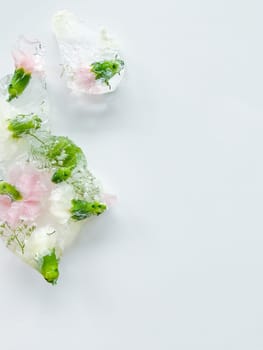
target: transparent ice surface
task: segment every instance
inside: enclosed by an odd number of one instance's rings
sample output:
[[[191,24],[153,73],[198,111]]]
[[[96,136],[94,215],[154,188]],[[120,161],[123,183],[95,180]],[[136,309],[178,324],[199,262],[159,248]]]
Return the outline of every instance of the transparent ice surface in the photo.
[[[53,20],[53,30],[56,37],[59,48],[65,76],[67,81],[67,86],[71,89],[74,94],[103,94],[113,92],[117,87],[123,78],[124,68],[121,72],[110,79],[110,88],[104,83],[99,80],[97,80],[94,87],[90,88],[84,87],[79,84],[76,75],[80,70],[90,66],[92,63],[107,60],[112,60],[116,58],[121,59],[122,57],[118,45],[113,38],[109,35],[105,29],[102,29],[96,32],[90,29],[88,25],[84,21],[80,21],[76,16],[68,11],[64,10],[54,15]]]
[[[27,114],[33,113],[39,116],[42,120],[46,121],[48,120],[49,108],[48,98],[45,79],[43,77],[33,73],[29,84],[26,88],[23,93],[19,98],[13,99],[10,103],[11,105],[22,113]],[[8,87],[12,78],[12,74],[10,74],[0,79],[0,94],[6,101],[8,98]]]

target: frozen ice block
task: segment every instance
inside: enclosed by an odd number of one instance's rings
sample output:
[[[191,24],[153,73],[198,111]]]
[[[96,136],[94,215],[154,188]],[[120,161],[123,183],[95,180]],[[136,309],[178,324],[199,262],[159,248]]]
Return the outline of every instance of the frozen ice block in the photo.
[[[24,261],[40,272],[48,282],[55,284],[59,276],[59,262],[65,249],[72,243],[87,219],[102,214],[107,208],[107,196],[103,193],[99,184],[88,168],[86,158],[81,148],[65,136],[56,136],[51,133],[48,121],[48,104],[42,62],[40,71],[33,68],[35,57],[28,58],[30,51],[27,47],[27,51],[20,50],[20,65],[15,60],[16,65],[14,74],[3,78],[0,83],[0,235],[7,247]],[[26,43],[34,51],[35,43]],[[24,74],[28,74],[28,78],[24,79]],[[40,62],[38,56],[36,62]]]
[[[118,45],[107,32],[104,28],[97,32],[92,31],[86,23],[79,20],[75,15],[68,11],[64,10],[55,14],[53,18],[53,30],[55,34],[59,48],[64,72],[68,86],[74,94],[103,94],[112,92],[116,89],[123,77],[125,65]]]

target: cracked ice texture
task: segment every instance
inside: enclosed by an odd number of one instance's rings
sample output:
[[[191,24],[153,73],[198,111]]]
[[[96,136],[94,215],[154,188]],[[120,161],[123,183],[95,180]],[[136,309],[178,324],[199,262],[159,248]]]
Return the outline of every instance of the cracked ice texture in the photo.
[[[124,69],[109,80],[111,88],[100,80],[95,80],[93,75],[90,71],[90,65],[95,62],[114,60],[116,57],[121,58],[120,51],[117,43],[110,36],[104,28],[97,32],[91,30],[86,23],[79,20],[75,15],[64,9],[53,16],[53,30],[55,34],[59,48],[64,71],[66,76],[67,84],[74,94],[79,95],[84,93],[93,95],[104,94],[112,92],[117,88],[123,77]]]

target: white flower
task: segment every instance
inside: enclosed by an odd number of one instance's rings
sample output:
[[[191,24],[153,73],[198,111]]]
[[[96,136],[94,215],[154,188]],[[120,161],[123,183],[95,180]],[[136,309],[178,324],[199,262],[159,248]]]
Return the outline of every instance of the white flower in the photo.
[[[52,191],[49,199],[50,201],[50,209],[49,209],[51,214],[56,217],[57,221],[61,224],[63,224],[67,223],[70,218],[71,214],[70,215],[71,202],[74,197],[74,191],[71,185],[64,183],[56,186],[56,188]]]
[[[56,248],[57,240],[57,234],[55,228],[49,225],[47,225],[38,228],[33,232],[29,239],[25,240],[25,246],[24,250],[23,259],[33,267],[36,268],[36,265],[39,259],[46,255],[50,254],[51,251]]]

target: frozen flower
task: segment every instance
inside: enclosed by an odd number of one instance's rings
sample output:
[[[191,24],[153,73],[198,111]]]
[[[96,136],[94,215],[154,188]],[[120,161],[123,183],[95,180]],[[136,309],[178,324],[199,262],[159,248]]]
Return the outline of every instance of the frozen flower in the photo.
[[[32,73],[38,71],[42,71],[43,68],[36,56],[36,57],[30,54],[24,52],[20,50],[18,50],[13,52],[13,56],[15,64],[15,68],[18,69],[23,68],[25,72],[30,73]]]
[[[98,89],[96,85],[95,73],[91,72],[90,67],[79,67],[81,68],[77,69],[75,73],[73,78],[74,82],[78,87],[81,90],[85,91],[89,91],[95,93]]]
[[[63,224],[67,223],[71,216],[70,210],[71,206],[71,202],[74,197],[74,191],[72,186],[68,184],[64,183],[60,183],[62,184],[57,185],[55,189],[51,192],[51,194],[49,198],[50,204],[50,209],[49,209],[51,214],[56,217],[57,221],[61,224]]]
[[[55,284],[59,276],[58,265],[65,249],[71,245],[79,233],[86,219],[102,214],[110,203],[112,198],[108,197],[104,199],[97,181],[87,167],[86,157],[80,147],[65,136],[56,136],[51,133],[46,124],[45,112],[46,94],[44,93],[43,64],[40,42],[30,42],[24,39],[13,53],[15,64],[15,71],[13,76],[8,75],[0,85],[1,94],[0,101],[0,237],[9,249],[39,272],[50,283]],[[72,29],[71,22],[64,40],[68,41],[68,34],[72,36],[73,50],[76,54],[71,56],[71,48],[68,66],[64,61],[64,67],[69,81],[75,85],[74,90],[89,93],[102,93],[106,89],[114,88],[113,80],[121,78],[119,74],[123,72],[123,62],[117,59],[110,40],[105,33],[101,39],[95,40],[98,44],[96,56],[87,54],[87,46],[83,47],[80,39],[78,50],[74,51],[79,32]],[[9,92],[8,102],[5,100]]]
[[[43,55],[40,42],[36,40],[32,41],[28,40],[25,38],[21,38],[18,43],[17,47],[12,53],[16,69],[23,68],[26,73],[44,73],[44,66]]]
[[[30,41],[24,38],[21,38],[18,44],[18,47],[13,51],[13,55],[15,66],[15,70],[10,82],[8,89],[9,96],[8,101],[18,97],[22,94],[28,85],[31,79],[32,73],[37,73],[42,75],[44,72],[43,56],[41,52],[41,44],[37,41]]]
[[[36,229],[30,237],[25,243],[25,250],[24,254],[23,259],[33,267],[37,269],[49,283],[56,284],[57,280],[59,276],[59,270],[58,270],[60,251],[56,248],[57,242],[57,236],[56,231],[51,225],[45,225],[47,226],[42,226]]]
[[[115,90],[122,79],[124,71],[124,62],[121,58],[119,47],[104,28],[97,32],[90,29],[85,22],[80,21],[75,15],[68,11],[60,11],[53,16],[53,29],[56,36],[67,81],[67,84],[74,94],[103,94],[111,92]]]
[[[26,240],[25,249],[25,255],[29,255],[27,256],[33,258],[37,257],[41,257],[49,253],[56,245],[57,236],[56,231],[54,227],[50,225],[46,225],[36,228],[36,229],[30,237],[30,238]]]
[[[44,203],[51,189],[51,183],[48,174],[38,170],[28,165],[23,166],[15,166],[10,172],[8,181],[21,195],[23,199],[15,200],[6,194],[0,195],[0,220],[7,223],[14,228],[21,220],[28,221],[34,221],[39,216]]]

